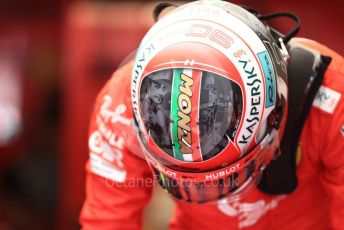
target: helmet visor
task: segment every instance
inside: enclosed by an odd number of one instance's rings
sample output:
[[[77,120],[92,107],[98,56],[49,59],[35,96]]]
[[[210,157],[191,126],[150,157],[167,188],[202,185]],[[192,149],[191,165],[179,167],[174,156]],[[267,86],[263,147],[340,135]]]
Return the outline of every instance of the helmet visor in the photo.
[[[149,74],[143,79],[140,94],[140,104],[141,114],[145,129],[144,143],[151,154],[158,156],[161,154],[166,154],[175,159],[186,162],[198,162],[207,160],[213,158],[233,142],[234,138],[242,117],[243,98],[242,91],[238,83],[235,82],[227,77],[207,71],[192,69],[177,68],[173,69],[161,70]]]

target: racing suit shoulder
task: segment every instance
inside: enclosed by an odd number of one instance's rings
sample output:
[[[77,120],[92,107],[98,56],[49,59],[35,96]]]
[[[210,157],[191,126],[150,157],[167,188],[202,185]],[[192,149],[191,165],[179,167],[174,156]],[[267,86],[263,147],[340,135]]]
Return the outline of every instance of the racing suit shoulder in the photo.
[[[142,212],[144,207],[149,201],[153,184],[153,179],[147,164],[142,156],[141,149],[137,140],[133,125],[133,117],[130,100],[130,84],[132,63],[128,63],[113,74],[111,78],[102,89],[96,100],[93,113],[91,118],[89,130],[89,159],[86,167],[87,171],[86,188],[86,197],[80,217],[80,221],[84,229],[139,229],[141,225]]]
[[[321,182],[327,192],[330,199],[329,208],[330,229],[340,229],[344,222],[344,156],[343,152],[344,148],[344,99],[343,95],[344,91],[344,64],[343,57],[339,54],[325,46],[312,40],[297,38],[296,41],[331,58],[331,61],[324,74],[324,80],[317,93],[313,102],[313,106],[303,129],[301,140],[301,144],[309,157],[321,172],[319,176]]]

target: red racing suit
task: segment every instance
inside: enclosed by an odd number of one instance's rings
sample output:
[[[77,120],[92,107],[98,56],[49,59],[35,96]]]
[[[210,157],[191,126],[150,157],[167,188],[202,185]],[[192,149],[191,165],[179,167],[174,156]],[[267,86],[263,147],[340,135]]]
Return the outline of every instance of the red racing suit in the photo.
[[[343,229],[344,223],[344,74],[344,63],[342,57],[324,46],[310,40],[297,38],[293,40],[319,51],[323,55],[332,57],[332,61],[326,70],[323,83],[319,90],[303,129],[299,143],[297,174],[299,184],[295,192],[289,195],[267,195],[255,188],[240,201],[230,203],[222,202],[207,204],[191,204],[176,200],[174,215],[170,223],[170,229],[249,229],[294,229]],[[96,102],[90,126],[89,151],[90,156],[87,166],[87,174],[86,197],[80,216],[80,221],[84,229],[141,229],[143,209],[150,199],[153,182],[152,175],[146,162],[134,131],[130,92],[132,63],[129,63],[115,73],[100,93]]]

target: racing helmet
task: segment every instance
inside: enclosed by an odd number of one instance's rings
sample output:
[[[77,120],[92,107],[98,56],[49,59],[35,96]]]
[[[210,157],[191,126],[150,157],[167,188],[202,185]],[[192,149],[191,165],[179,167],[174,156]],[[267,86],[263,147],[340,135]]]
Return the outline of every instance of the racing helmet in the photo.
[[[132,76],[132,103],[138,135],[145,157],[160,185],[176,198],[195,203],[202,203],[216,201],[224,197],[236,199],[246,193],[259,179],[262,171],[277,154],[286,121],[287,105],[287,87],[286,62],[281,43],[273,36],[269,27],[263,23],[254,15],[239,6],[227,2],[217,1],[196,1],[177,8],[159,20],[148,32],[143,39],[136,54]]]

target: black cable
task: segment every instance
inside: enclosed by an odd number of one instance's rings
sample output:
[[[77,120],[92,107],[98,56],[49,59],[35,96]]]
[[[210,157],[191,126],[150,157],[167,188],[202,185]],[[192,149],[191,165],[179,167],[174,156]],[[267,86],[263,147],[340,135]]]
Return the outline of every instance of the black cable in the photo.
[[[290,40],[293,37],[298,33],[301,25],[301,21],[299,17],[291,13],[287,12],[278,12],[276,13],[269,14],[267,15],[261,15],[256,17],[261,20],[265,20],[265,21],[279,17],[287,17],[294,20],[296,22],[296,26],[288,33],[284,36],[282,37],[284,45],[285,44],[287,44]]]

